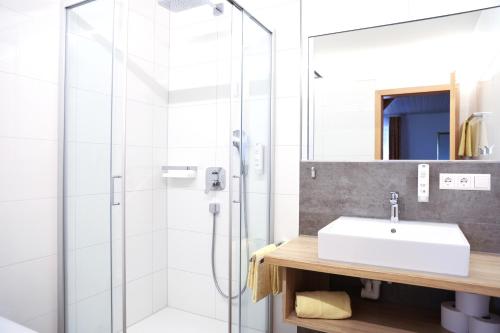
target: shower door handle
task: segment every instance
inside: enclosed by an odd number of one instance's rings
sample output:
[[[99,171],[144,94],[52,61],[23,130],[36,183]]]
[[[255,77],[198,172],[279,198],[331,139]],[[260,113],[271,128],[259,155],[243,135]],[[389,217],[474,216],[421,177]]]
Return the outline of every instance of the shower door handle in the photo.
[[[122,178],[122,176],[118,175],[114,176],[112,176],[111,183],[111,205],[114,206],[119,206],[120,204],[120,202],[115,202],[115,181]]]

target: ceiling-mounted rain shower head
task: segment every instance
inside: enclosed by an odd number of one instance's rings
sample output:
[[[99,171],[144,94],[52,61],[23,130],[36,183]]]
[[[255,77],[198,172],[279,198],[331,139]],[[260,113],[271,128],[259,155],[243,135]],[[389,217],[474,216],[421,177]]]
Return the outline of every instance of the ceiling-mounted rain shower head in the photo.
[[[191,9],[197,7],[205,5],[210,4],[210,0],[159,0],[158,3],[162,6],[173,12],[179,12]]]
[[[173,12],[180,12],[198,7],[205,5],[210,5],[214,10],[214,15],[217,16],[223,14],[224,8],[223,3],[213,5],[210,0],[157,0],[160,5]]]

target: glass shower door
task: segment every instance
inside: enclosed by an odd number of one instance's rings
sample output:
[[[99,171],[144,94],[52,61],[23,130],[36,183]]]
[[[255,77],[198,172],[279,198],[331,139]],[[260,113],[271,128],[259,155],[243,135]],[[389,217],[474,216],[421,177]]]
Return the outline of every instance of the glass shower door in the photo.
[[[238,271],[232,277],[238,282],[232,286],[233,294],[240,290],[244,290],[233,305],[233,332],[253,333],[258,332],[271,332],[269,316],[270,304],[269,297],[256,303],[252,302],[252,290],[243,288],[247,282],[248,263],[251,253],[272,242],[270,216],[271,166],[271,102],[272,44],[272,33],[247,13],[243,9],[239,22],[241,29],[240,59],[239,63],[240,67],[239,78],[233,81],[238,83],[240,89],[239,108],[234,107],[232,113],[239,123],[235,124],[240,134],[241,150],[239,157],[237,170],[239,179],[238,198],[237,214],[233,221],[233,240],[239,245],[233,257]]]
[[[113,285],[112,265],[116,268],[120,266],[113,253],[117,253],[114,243],[119,243],[113,235],[112,221],[119,226],[122,206],[120,195],[121,156],[120,127],[116,119],[118,109],[115,105],[113,84],[115,47],[114,40],[114,19],[115,2],[111,0],[95,0],[81,2],[66,8],[64,115],[64,224],[65,310],[65,332],[76,333],[107,333],[119,330],[120,308],[114,309],[120,288],[119,274]]]

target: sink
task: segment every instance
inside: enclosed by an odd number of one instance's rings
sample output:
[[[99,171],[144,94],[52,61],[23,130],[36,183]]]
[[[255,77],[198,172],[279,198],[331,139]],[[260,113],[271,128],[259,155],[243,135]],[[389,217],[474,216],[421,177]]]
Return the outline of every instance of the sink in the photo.
[[[341,217],[321,229],[318,233],[318,257],[322,259],[361,264],[374,265],[401,269],[462,276],[468,276],[469,270],[470,245],[457,224],[424,222],[416,221],[400,221],[394,224],[387,220],[380,219],[349,217]]]

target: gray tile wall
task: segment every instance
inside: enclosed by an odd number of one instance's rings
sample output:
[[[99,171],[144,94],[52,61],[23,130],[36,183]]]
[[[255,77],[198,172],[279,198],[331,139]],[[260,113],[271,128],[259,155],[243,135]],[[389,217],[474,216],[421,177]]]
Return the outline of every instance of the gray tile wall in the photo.
[[[300,234],[317,235],[317,231],[342,215],[351,216],[386,218],[390,217],[389,202],[389,192],[396,191],[400,193],[400,218],[404,220],[419,220],[458,223],[469,241],[472,250],[500,253],[500,163],[471,161],[463,162],[425,162],[430,164],[430,203],[417,203],[417,166],[419,162],[409,161],[391,161],[389,162],[302,162],[300,173]],[[397,284],[382,284],[381,301],[402,304],[410,304],[420,307],[434,309],[438,314],[440,302],[453,299],[454,294],[448,291]],[[488,192],[439,190],[439,173],[490,173],[492,177],[492,190]],[[354,296],[359,294],[359,279],[331,276],[331,290],[345,289]],[[316,179],[312,179],[310,169],[313,165],[316,169]],[[499,300],[495,299],[492,310],[498,311]],[[313,331],[298,327],[298,333],[309,333]]]
[[[385,162],[302,162],[300,173],[300,234],[317,235],[317,231],[342,215],[351,216],[386,218],[390,217],[389,192],[396,191],[400,193],[400,220],[417,220],[458,223],[468,239],[472,250],[500,253],[500,163],[471,161],[463,162],[425,162],[430,164],[430,203],[417,203],[417,161],[387,161]],[[488,173],[492,175],[492,191],[460,191],[439,189],[439,173]],[[310,169],[313,165],[316,169],[316,179],[312,179]]]

